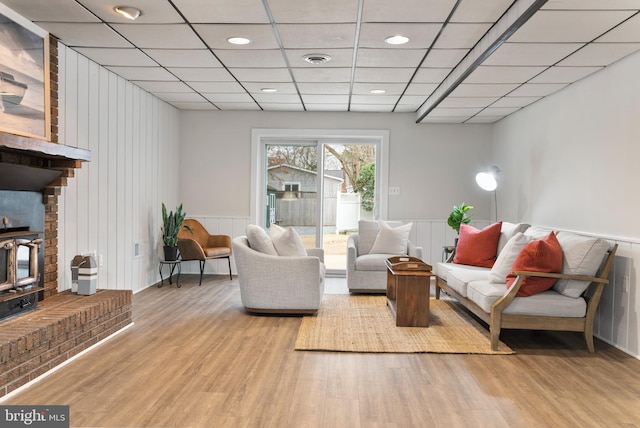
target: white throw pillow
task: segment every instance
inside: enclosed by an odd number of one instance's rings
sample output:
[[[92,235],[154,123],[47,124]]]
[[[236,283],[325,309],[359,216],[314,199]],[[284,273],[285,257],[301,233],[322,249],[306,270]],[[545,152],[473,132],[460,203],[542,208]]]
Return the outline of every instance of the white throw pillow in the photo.
[[[512,238],[508,240],[501,252],[499,254],[489,274],[489,282],[495,284],[506,284],[506,278],[510,271],[519,253],[533,238],[521,232],[517,232]]]
[[[247,239],[251,248],[256,251],[266,254],[271,255],[278,255],[278,254],[272,242],[272,240],[267,234],[262,227],[255,225],[251,224],[246,226],[246,233]]]
[[[270,227],[271,240],[279,256],[307,256],[307,252],[297,231],[291,227],[284,228],[273,223]]]
[[[383,254],[406,255],[409,241],[409,236],[413,223],[409,223],[393,228],[380,219],[378,233],[370,251],[370,254]]]

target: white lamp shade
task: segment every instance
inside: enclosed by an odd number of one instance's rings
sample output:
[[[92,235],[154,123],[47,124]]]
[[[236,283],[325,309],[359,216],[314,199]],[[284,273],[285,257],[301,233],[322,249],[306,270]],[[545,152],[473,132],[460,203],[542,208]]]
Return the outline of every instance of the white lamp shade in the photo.
[[[489,191],[494,191],[497,187],[497,181],[494,175],[490,173],[485,172],[481,172],[476,175],[476,181],[479,186],[484,190]]]

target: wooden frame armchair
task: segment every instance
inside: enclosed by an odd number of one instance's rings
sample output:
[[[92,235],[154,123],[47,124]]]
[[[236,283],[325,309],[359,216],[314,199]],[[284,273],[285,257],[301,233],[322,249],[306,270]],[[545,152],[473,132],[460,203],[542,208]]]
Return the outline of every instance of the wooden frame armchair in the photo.
[[[232,277],[230,258],[232,254],[231,238],[226,235],[211,235],[198,220],[192,219],[185,219],[182,226],[188,226],[191,231],[184,227],[181,230],[178,235],[178,246],[181,260],[184,261],[198,260],[200,264],[200,276],[199,285],[201,285],[204,268],[207,260],[226,258],[228,262],[230,280]]]

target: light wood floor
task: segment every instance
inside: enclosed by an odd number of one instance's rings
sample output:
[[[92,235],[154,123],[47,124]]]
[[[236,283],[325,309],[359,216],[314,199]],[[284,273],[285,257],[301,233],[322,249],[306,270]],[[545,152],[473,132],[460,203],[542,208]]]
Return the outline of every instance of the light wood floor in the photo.
[[[150,287],[134,296],[134,326],[1,404],[70,405],[72,427],[489,427],[640,427],[640,361],[596,340],[596,354],[587,353],[578,333],[507,332],[501,338],[517,352],[511,356],[412,354],[360,354],[293,351],[300,321],[299,317],[253,316],[243,312],[237,282],[222,276],[208,277],[199,288],[196,276],[183,276],[183,286]],[[330,279],[331,291],[345,290],[344,280]]]

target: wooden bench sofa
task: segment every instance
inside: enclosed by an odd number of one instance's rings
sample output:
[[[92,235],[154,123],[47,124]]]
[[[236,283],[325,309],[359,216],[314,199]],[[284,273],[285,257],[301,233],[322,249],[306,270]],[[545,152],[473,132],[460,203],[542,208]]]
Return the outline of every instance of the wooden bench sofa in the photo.
[[[516,278],[511,288],[507,289],[506,284],[490,282],[491,269],[453,263],[455,251],[446,263],[436,263],[436,283],[435,296],[439,299],[441,289],[456,299],[470,311],[489,325],[492,350],[497,350],[501,329],[551,330],[583,332],[588,352],[594,352],[593,329],[595,314],[612,266],[617,247],[602,239],[561,231],[555,233],[563,252],[563,267],[561,273],[546,273],[526,271],[513,272]],[[507,242],[518,234],[518,238],[540,239],[551,231],[520,224],[503,223],[498,251],[508,249]],[[526,297],[516,296],[526,277],[545,277],[558,279],[552,289]]]

